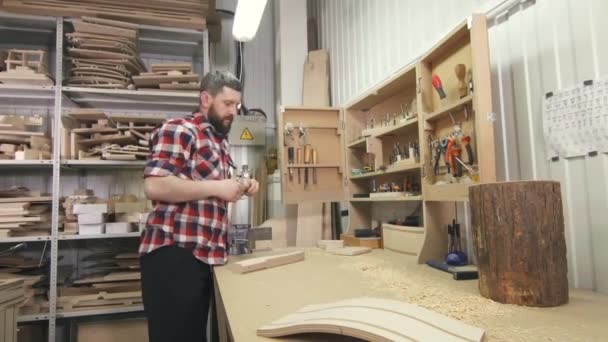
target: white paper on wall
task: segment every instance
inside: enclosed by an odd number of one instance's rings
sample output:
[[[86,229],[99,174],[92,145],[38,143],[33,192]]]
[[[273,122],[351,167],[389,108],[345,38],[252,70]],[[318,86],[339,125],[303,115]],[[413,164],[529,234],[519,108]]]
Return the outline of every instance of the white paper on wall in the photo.
[[[548,154],[549,158],[557,157],[568,158],[586,155],[591,152],[608,152],[608,78],[600,80],[593,81],[546,95],[543,104],[543,126],[545,141],[549,150]]]

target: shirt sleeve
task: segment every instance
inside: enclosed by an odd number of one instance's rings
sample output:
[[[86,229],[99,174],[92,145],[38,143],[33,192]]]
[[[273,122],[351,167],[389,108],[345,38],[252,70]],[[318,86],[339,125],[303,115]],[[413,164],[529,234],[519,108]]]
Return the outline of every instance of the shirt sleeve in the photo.
[[[163,177],[172,175],[177,176],[186,172],[191,151],[192,146],[195,140],[195,137],[192,131],[182,125],[171,123],[166,123],[153,134],[151,143],[151,147],[144,172],[144,177],[153,176],[159,176]]]

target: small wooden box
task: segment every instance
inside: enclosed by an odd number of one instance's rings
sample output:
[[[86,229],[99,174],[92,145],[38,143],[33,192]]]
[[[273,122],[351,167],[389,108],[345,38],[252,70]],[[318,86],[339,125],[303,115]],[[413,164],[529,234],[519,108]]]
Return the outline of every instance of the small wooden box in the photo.
[[[341,234],[341,239],[344,240],[344,245],[347,246],[363,247],[376,248],[382,248],[382,240],[380,237],[358,238],[353,235],[349,234]]]

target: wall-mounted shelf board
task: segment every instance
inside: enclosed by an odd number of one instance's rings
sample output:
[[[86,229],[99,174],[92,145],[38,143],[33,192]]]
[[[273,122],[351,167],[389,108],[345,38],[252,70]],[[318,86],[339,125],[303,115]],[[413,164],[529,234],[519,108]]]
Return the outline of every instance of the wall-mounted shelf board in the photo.
[[[66,170],[75,169],[73,170],[86,169],[115,169],[130,168],[141,169],[145,167],[146,161],[142,160],[132,161],[124,161],[102,160],[64,160],[60,163]]]
[[[12,243],[27,242],[46,241],[50,241],[52,237],[48,236],[25,236],[23,237],[14,237],[4,238],[0,239],[0,243]]]
[[[430,121],[438,119],[448,114],[453,111],[458,111],[462,109],[462,107],[470,105],[472,103],[473,97],[471,94],[461,99],[444,108],[438,110],[425,116],[425,121]]]
[[[418,133],[415,126],[419,120],[416,118],[403,122],[397,123],[397,125],[386,127],[378,128],[377,131],[375,129],[372,133],[372,137],[383,138],[381,137],[390,136],[401,135],[405,133],[409,130],[414,130],[414,133]]]
[[[194,91],[184,91],[140,90],[108,89],[101,89],[81,87],[63,87],[63,92],[74,102],[84,107],[111,109],[162,111],[164,110],[173,111],[183,111],[190,112],[198,106],[199,98],[198,92]]]
[[[50,168],[53,164],[53,160],[0,160],[0,170],[8,168],[14,169],[25,168]]]
[[[90,309],[86,310],[62,311],[57,311],[57,318],[62,318],[83,317],[101,315],[122,313],[139,312],[143,312],[143,305],[137,305],[133,306],[129,306],[109,308]]]
[[[80,235],[59,235],[58,240],[83,240],[102,239],[125,238],[140,237],[140,232],[130,232],[132,233],[114,234],[102,234]]]
[[[37,314],[31,314],[19,315],[16,322],[20,323],[31,322],[48,320],[49,318],[49,314],[47,313],[41,313]]]
[[[3,106],[16,106],[39,107],[47,107],[53,105],[55,88],[54,86],[39,86],[27,85],[5,84],[0,84],[0,104]]]
[[[405,197],[396,197],[392,198],[388,197],[376,198],[352,198],[351,197],[350,202],[399,202],[418,201],[422,201],[422,196],[407,196]]]
[[[360,138],[347,144],[347,146],[348,148],[357,149],[365,148],[366,146],[366,139],[367,138],[364,137]]]
[[[288,168],[341,168],[341,165],[335,164],[291,164],[286,166]]]
[[[420,163],[415,163],[407,165],[402,165],[395,167],[390,167],[385,171],[376,171],[350,177],[351,180],[364,179],[380,176],[386,175],[395,174],[408,171],[420,169],[421,165]]]

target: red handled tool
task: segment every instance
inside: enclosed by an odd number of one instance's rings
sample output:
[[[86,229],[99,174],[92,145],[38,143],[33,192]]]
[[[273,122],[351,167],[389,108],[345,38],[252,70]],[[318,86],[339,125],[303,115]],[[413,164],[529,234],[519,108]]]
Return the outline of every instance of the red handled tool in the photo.
[[[440,99],[444,99],[446,96],[446,95],[443,89],[441,79],[436,75],[432,75],[432,84],[433,86],[436,90],[440,98]]]

